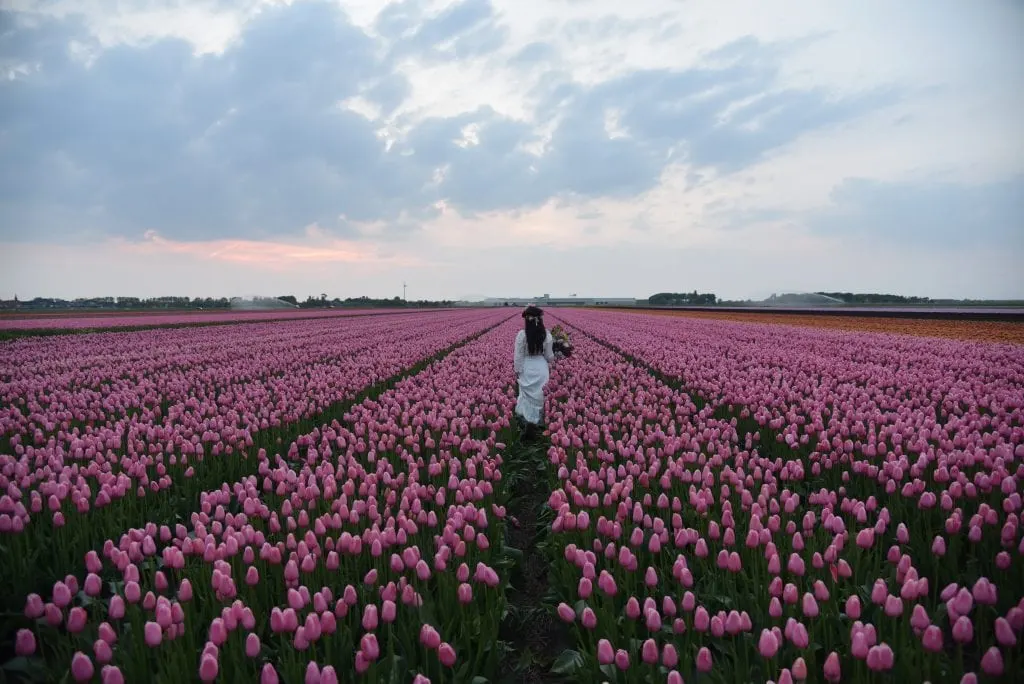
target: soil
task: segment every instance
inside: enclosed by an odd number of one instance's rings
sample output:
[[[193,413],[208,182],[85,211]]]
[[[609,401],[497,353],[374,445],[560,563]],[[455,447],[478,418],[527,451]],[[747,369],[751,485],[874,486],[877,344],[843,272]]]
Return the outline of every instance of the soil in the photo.
[[[547,484],[541,481],[539,469],[545,467],[547,437],[538,431],[509,448],[505,468],[521,472],[512,490],[507,513],[517,522],[508,526],[508,544],[524,554],[512,574],[512,587],[508,593],[509,615],[502,627],[501,638],[509,642],[513,649],[502,664],[501,671],[506,674],[499,681],[511,684],[565,681],[549,672],[552,663],[569,644],[562,626],[553,614],[553,607],[544,602],[549,586],[547,575],[549,562],[537,545],[547,536],[547,526],[538,520],[547,498]]]

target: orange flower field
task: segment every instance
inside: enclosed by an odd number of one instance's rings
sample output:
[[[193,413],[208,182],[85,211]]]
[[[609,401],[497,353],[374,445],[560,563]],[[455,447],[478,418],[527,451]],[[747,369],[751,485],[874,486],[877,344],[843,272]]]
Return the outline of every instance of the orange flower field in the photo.
[[[728,320],[741,322],[767,323],[884,333],[888,333],[978,341],[1024,344],[1024,324],[1013,322],[972,321],[884,318],[804,314],[767,314],[761,313],[685,311],[619,309],[634,313]]]

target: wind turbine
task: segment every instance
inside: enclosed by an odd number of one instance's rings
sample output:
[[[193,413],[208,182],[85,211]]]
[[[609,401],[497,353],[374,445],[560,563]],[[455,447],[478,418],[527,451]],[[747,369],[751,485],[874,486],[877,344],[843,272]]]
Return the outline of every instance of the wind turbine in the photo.
[[[403,301],[407,301],[406,294],[407,285],[405,281],[403,281]]]

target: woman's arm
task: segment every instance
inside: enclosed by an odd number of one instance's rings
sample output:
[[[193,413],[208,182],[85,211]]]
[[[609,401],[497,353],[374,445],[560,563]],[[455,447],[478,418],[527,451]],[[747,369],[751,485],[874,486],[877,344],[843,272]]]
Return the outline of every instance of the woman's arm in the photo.
[[[553,342],[553,337],[549,330],[546,334],[543,349],[544,358],[550,363],[554,361]]]
[[[517,333],[514,345],[514,372],[518,375],[522,372],[526,354],[526,343],[525,332],[521,330]]]

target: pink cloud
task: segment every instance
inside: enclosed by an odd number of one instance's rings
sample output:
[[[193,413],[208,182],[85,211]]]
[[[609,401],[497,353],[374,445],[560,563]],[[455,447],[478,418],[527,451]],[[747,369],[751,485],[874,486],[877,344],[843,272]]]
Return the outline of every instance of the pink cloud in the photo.
[[[234,240],[226,239],[198,241],[180,241],[164,238],[154,231],[147,231],[141,241],[117,240],[114,246],[120,251],[140,255],[179,255],[199,259],[273,268],[310,264],[349,263],[353,264],[412,265],[419,263],[418,259],[404,255],[382,255],[372,243],[360,243],[324,237],[323,232],[306,230],[307,241],[269,241],[238,239]]]

